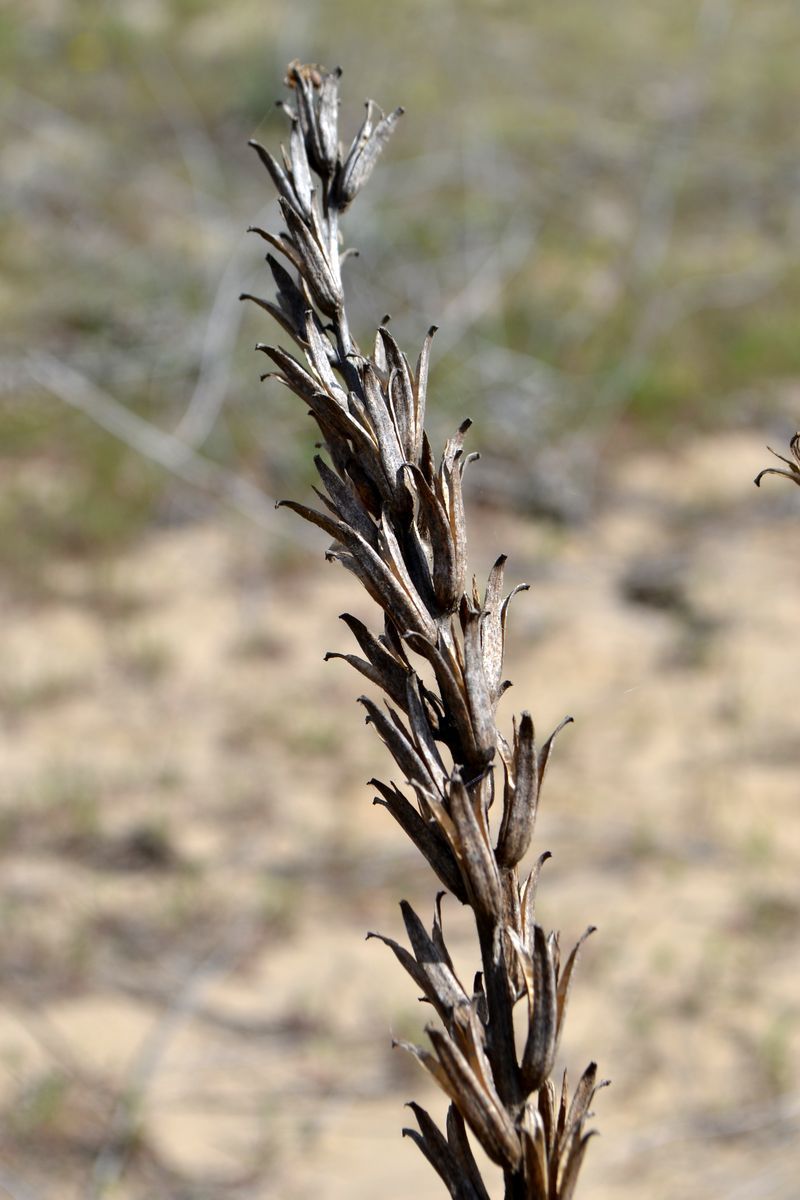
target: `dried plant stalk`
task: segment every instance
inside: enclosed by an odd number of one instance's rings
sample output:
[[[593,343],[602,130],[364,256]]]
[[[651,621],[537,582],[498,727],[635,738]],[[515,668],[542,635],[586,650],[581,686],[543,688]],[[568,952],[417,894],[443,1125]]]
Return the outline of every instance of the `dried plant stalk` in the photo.
[[[504,1174],[507,1199],[570,1200],[589,1138],[586,1126],[598,1082],[595,1063],[587,1068],[570,1097],[566,1074],[558,1086],[551,1079],[575,963],[586,933],[563,963],[558,936],[535,923],[535,898],[544,853],[522,878],[519,864],[530,848],[544,775],[559,728],[538,746],[530,713],[522,712],[508,740],[497,727],[495,710],[509,683],[503,679],[503,648],[510,595],[503,592],[504,555],[493,564],[483,596],[467,574],[467,544],[462,489],[465,467],[476,455],[465,454],[466,420],[435,460],[424,426],[429,357],[435,328],[429,330],[413,368],[383,321],[370,354],[361,352],[349,329],[342,281],[339,218],[364,186],[403,109],[384,115],[368,101],[363,125],[344,154],[338,136],[339,72],[293,62],[286,78],[295,103],[281,105],[289,123],[288,149],[278,158],[251,142],[274,182],[286,228],[280,235],[255,229],[281,257],[266,256],[278,292],[275,301],[247,295],[270,314],[299,349],[299,356],[271,344],[258,344],[276,369],[261,378],[275,377],[305,402],[321,431],[327,459],[317,455],[319,509],[283,502],[330,537],[327,559],[339,561],[356,576],[383,613],[383,631],[376,634],[349,613],[342,616],[361,652],[341,655],[386,696],[383,705],[362,696],[366,713],[397,765],[404,786],[373,780],[377,796],[427,860],[443,886],[473,912],[482,965],[470,989],[455,974],[443,934],[440,892],[430,931],[406,901],[400,906],[411,950],[382,936],[434,1010],[441,1023],[427,1028],[431,1049],[406,1045],[451,1100],[444,1133],[424,1109],[411,1104],[419,1129],[406,1129],[457,1200],[489,1200],[467,1137],[467,1127]],[[517,1003],[525,1007],[528,1031],[518,1054],[513,1017]],[[436,684],[428,687],[414,666],[422,659]]]

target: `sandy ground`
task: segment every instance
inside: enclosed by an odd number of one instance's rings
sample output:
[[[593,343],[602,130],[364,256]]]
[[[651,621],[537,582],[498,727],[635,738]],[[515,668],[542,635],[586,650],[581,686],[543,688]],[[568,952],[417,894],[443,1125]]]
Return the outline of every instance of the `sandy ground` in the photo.
[[[0,631],[0,701],[3,717],[0,902],[3,920],[0,1032],[0,1192],[18,1200],[239,1198],[432,1200],[444,1191],[413,1145],[399,1137],[410,1097],[445,1110],[415,1065],[390,1047],[390,1034],[418,1036],[424,1021],[411,984],[368,928],[400,936],[399,898],[429,912],[436,887],[363,783],[389,766],[356,705],[359,680],[342,662],[321,663],[325,649],[351,649],[339,612],[371,613],[346,573],[317,559],[288,556],[238,524],[222,522],[156,532],[130,556],[100,565],[52,562],[49,596],[37,603],[4,593]],[[589,922],[599,927],[583,958],[561,1053],[572,1075],[595,1058],[614,1084],[596,1100],[598,1129],[579,1191],[584,1200],[797,1198],[800,1052],[800,729],[797,711],[800,495],[775,479],[758,494],[749,481],[766,460],[758,438],[739,432],[623,462],[593,520],[571,532],[503,515],[475,517],[471,557],[481,577],[498,551],[510,553],[511,583],[527,578],[533,589],[516,600],[506,669],[516,683],[503,705],[531,709],[542,733],[570,711],[577,723],[561,736],[548,781],[536,848],[554,851],[541,886],[541,918],[571,941]],[[468,925],[452,901],[444,913],[466,975],[476,966]]]

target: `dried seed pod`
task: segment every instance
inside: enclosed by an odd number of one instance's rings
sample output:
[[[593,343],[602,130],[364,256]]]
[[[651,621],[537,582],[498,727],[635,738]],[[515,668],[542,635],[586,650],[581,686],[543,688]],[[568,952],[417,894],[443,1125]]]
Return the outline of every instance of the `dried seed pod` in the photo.
[[[332,174],[338,163],[338,84],[342,69],[337,68],[331,73],[315,65],[302,64],[295,60],[287,70],[287,83],[295,88],[298,98],[298,116],[304,139],[308,162],[324,181]]]
[[[380,120],[374,125],[375,106],[372,101],[367,101],[365,119],[351,146],[334,182],[333,202],[340,211],[344,211],[367,181],[383,148],[388,141],[404,111],[400,106],[388,115],[381,114]]]

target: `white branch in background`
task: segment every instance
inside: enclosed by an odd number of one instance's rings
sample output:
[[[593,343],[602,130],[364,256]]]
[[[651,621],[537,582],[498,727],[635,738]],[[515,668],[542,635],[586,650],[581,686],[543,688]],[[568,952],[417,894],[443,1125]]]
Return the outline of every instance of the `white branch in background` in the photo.
[[[166,432],[131,411],[72,366],[44,351],[28,355],[26,362],[28,377],[46,391],[89,417],[97,424],[145,457],[186,482],[224,501],[243,515],[274,535],[296,542],[298,531],[287,532],[283,523],[276,518],[273,500],[254,484],[195,451],[174,435]],[[303,539],[310,545],[312,538]]]

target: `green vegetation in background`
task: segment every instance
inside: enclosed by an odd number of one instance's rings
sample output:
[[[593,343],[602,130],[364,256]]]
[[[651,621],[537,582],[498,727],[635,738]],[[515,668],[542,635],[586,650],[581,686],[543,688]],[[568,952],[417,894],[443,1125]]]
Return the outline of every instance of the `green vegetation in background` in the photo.
[[[412,355],[429,320],[442,324],[432,383],[443,432],[467,410],[477,423],[482,451],[530,460],[539,442],[590,427],[602,441],[621,424],[641,439],[747,417],[738,396],[765,413],[800,371],[797,336],[796,63],[792,45],[800,20],[792,4],[640,6],[631,0],[532,7],[523,3],[378,6],[347,0],[329,5],[161,0],[141,8],[92,2],[16,6],[0,15],[0,55],[11,130],[1,153],[6,185],[0,205],[5,282],[0,293],[7,363],[41,347],[165,430],[177,427],[197,377],[215,295],[244,229],[272,195],[245,143],[254,134],[274,145],[282,127],[274,106],[285,59],[295,54],[345,67],[345,120],[359,121],[362,94],[409,112],[358,214],[360,260],[348,264],[348,279],[364,337],[385,309]],[[0,507],[1,555],[12,574],[58,552],[108,554],[148,523],[174,510],[170,500],[182,486],[9,368],[0,403],[0,454],[8,480]],[[259,382],[252,344],[267,334],[262,314],[247,312],[224,354],[230,372],[225,404],[201,452],[278,494],[299,490],[307,477],[305,414],[292,396]],[[255,241],[224,285],[269,293],[269,277]],[[487,346],[508,356],[505,375],[488,362]],[[521,409],[531,438],[507,436]],[[537,390],[528,386],[538,371],[547,382]]]

